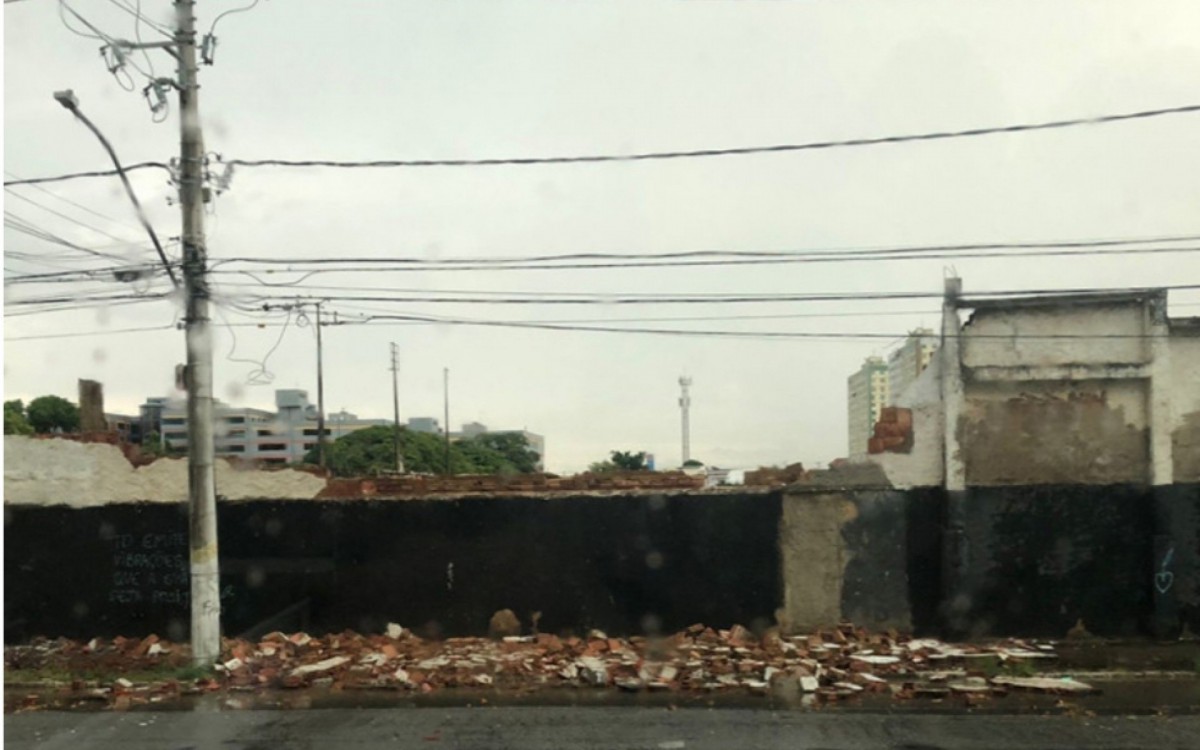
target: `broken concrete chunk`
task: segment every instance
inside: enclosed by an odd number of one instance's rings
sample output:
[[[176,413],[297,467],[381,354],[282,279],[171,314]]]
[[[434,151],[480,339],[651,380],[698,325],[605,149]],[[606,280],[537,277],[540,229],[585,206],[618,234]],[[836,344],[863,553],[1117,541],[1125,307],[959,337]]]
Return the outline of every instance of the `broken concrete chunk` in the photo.
[[[400,639],[405,636],[406,632],[403,627],[396,623],[388,623],[386,629],[386,634],[388,638],[395,639]]]
[[[349,657],[340,656],[330,658],[316,663],[299,666],[291,672],[291,676],[296,677],[328,671],[349,662]]]
[[[799,677],[800,689],[805,692],[815,692],[819,686],[819,682],[817,677],[809,675],[803,675]]]
[[[1063,692],[1080,694],[1096,692],[1095,688],[1088,684],[1069,677],[1058,678],[1040,677],[1016,677],[1000,676],[992,679],[992,684],[1016,688],[1048,692]]]
[[[288,640],[298,646],[302,646],[306,645],[312,641],[312,637],[305,633],[301,632],[288,637]]]
[[[952,692],[961,693],[986,693],[992,690],[986,679],[978,677],[969,677],[949,683],[949,688]]]
[[[620,689],[629,692],[634,692],[639,691],[646,685],[641,679],[631,678],[622,678],[615,681],[615,685]]]
[[[900,659],[894,656],[868,654],[870,655],[852,655],[851,659],[875,665],[887,665],[899,663]]]

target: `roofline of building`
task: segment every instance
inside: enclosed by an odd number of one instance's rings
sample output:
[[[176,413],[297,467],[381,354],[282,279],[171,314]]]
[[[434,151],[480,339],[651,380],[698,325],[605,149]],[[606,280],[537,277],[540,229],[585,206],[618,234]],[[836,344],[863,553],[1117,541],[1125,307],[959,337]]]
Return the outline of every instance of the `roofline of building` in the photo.
[[[1083,306],[1117,304],[1136,304],[1156,300],[1166,302],[1167,290],[1159,288],[1147,288],[1106,292],[1086,292],[1045,295],[1020,296],[976,299],[967,297],[956,299],[955,307],[979,310],[990,310],[1020,308],[1048,308],[1066,306]]]

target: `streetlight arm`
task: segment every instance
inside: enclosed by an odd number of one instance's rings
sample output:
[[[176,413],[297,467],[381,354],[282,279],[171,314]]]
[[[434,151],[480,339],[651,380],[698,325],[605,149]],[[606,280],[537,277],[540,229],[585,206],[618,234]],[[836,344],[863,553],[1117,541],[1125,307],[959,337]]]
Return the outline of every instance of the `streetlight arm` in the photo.
[[[117,155],[109,142],[99,129],[80,111],[77,98],[71,90],[54,92],[54,99],[68,110],[96,136],[110,157],[130,199],[135,207],[140,223],[147,232],[168,275],[174,286],[178,289],[179,283],[154,230],[148,220]]]

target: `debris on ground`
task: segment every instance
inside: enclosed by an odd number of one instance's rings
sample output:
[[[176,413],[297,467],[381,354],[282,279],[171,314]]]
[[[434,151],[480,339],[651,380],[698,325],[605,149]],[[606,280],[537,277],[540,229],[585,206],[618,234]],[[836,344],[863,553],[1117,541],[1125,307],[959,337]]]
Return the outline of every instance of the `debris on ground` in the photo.
[[[429,641],[392,622],[383,634],[366,635],[350,631],[317,637],[306,633],[271,633],[256,641],[224,639],[221,657],[205,675],[190,671],[190,648],[156,638],[78,641],[38,639],[28,645],[5,648],[8,674],[58,676],[58,684],[69,682],[71,696],[81,702],[100,701],[114,707],[129,707],[212,690],[242,691],[328,687],[336,690],[373,689],[428,692],[459,688],[522,692],[544,688],[605,688],[626,691],[741,691],[752,694],[815,695],[818,700],[838,701],[864,694],[889,694],[897,700],[959,696],[972,701],[1017,690],[1069,694],[1093,692],[1093,688],[1074,679],[1029,676],[1033,664],[1057,658],[1052,643],[1013,639],[987,644],[951,644],[928,638],[913,639],[894,632],[873,633],[849,624],[809,634],[785,636],[773,629],[759,637],[740,625],[718,630],[698,624],[670,636],[617,638],[594,629],[585,638],[549,634],[519,635],[512,611],[502,610],[492,619],[493,638],[464,637]],[[104,685],[71,676],[109,674]]]

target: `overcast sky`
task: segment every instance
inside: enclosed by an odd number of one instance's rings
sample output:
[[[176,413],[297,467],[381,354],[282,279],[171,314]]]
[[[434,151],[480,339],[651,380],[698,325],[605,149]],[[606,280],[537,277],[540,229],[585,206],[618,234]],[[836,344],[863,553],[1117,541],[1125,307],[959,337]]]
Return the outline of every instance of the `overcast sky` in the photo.
[[[549,156],[765,145],[1034,122],[1200,103],[1200,3],[1180,2],[506,2],[266,1],[219,22],[215,65],[201,68],[201,109],[207,148],[232,159],[402,159]],[[1062,240],[1200,234],[1200,114],[965,140],[665,162],[392,170],[244,169],[209,209],[210,257],[495,257],[566,253],[832,249],[967,242]],[[868,356],[887,352],[885,339],[746,340],[408,324],[324,328],[327,410],[390,417],[389,341],[401,345],[401,415],[442,417],[442,367],[451,370],[451,425],[472,421],[545,434],[550,470],[577,471],[613,449],[647,450],[664,466],[680,461],[678,377],[693,377],[692,456],[719,465],[820,464],[846,454],[846,378]],[[70,87],[126,163],[167,160],[178,153],[178,118],[155,125],[140,91],[146,79],[132,70],[133,94],[106,72],[96,42],[65,29],[53,0],[27,0],[4,5],[4,167],[7,179],[109,168],[102,148],[50,95]],[[134,413],[145,397],[170,394],[174,365],[184,359],[183,332],[104,333],[114,329],[171,324],[179,310],[174,301],[13,317],[12,300],[82,290],[65,284],[6,286],[5,399],[55,393],[75,399],[78,377],[104,382],[107,410]],[[570,271],[324,274],[303,281],[295,294],[371,294],[370,289],[660,293],[940,292],[947,261],[919,261]],[[623,322],[616,325],[705,330],[895,333],[938,322],[933,299],[867,302],[670,305],[456,305],[374,303],[384,311],[508,320],[713,318],[701,321]],[[314,330],[226,309],[227,321],[271,326],[216,330],[217,396],[238,404],[271,407],[274,387],[315,390]],[[119,182],[111,176],[5,191],[5,211],[72,241],[141,262],[152,257]],[[967,291],[1200,283],[1200,254],[953,261]],[[113,265],[5,228],[5,275]],[[134,183],[160,236],[177,236],[180,218],[163,171],[134,172]],[[134,19],[111,2],[74,0],[75,10],[114,37],[134,38]],[[262,291],[250,278],[222,275],[216,294],[244,302]],[[1198,315],[1200,294],[1172,293],[1174,315]],[[201,27],[240,1],[198,2]],[[255,361],[267,354],[271,385],[246,385]],[[143,0],[149,19],[171,24],[168,0]],[[14,197],[15,193],[100,229],[124,243]],[[365,312],[360,305],[332,303],[343,321]],[[150,54],[159,75],[174,75],[169,57]],[[94,332],[94,336],[13,341],[17,337]],[[132,291],[115,281],[86,288],[114,293]]]

